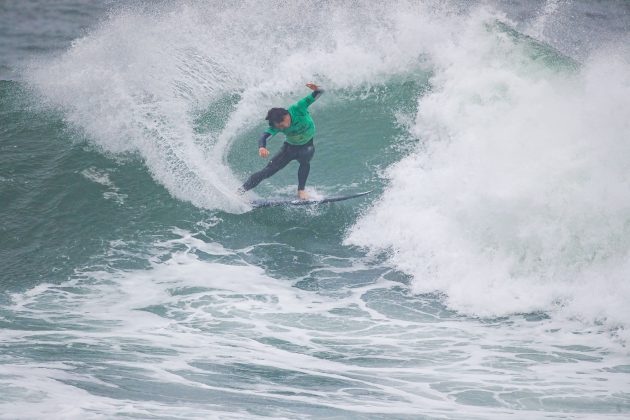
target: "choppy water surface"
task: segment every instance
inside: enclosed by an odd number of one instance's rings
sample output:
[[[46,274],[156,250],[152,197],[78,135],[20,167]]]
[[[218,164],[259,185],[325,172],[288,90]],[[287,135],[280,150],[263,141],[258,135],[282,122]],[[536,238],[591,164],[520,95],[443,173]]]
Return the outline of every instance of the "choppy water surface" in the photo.
[[[630,7],[627,2],[548,2],[500,2],[484,4],[399,1],[380,6],[372,2],[159,2],[6,2],[0,5],[0,304],[0,418],[400,418],[454,419],[523,418],[626,418],[630,413],[630,358],[627,351],[630,289],[630,164]],[[288,104],[309,92],[302,85],[312,80],[328,91],[311,109],[319,129],[308,187],[313,195],[374,189],[371,196],[317,208],[253,210],[233,192],[250,172],[262,166],[255,144],[267,107]],[[291,165],[249,196],[293,195],[297,167]],[[270,140],[273,153],[282,140]]]

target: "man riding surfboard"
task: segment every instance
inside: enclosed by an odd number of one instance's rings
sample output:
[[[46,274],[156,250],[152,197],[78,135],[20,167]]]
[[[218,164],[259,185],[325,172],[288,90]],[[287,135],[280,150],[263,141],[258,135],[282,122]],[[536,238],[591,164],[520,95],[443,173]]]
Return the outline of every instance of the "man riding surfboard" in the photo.
[[[298,186],[297,193],[299,198],[304,200],[308,198],[304,188],[310,169],[310,163],[315,151],[313,141],[316,130],[315,125],[307,108],[325,91],[314,84],[310,83],[305,85],[314,91],[286,109],[282,108],[271,108],[268,112],[266,118],[270,127],[264,131],[258,140],[259,154],[262,158],[266,158],[270,155],[266,145],[267,140],[280,132],[285,135],[285,141],[280,150],[263,169],[251,175],[238,191],[242,193],[255,187],[263,180],[270,177],[283,168],[293,160],[299,161],[298,176]]]

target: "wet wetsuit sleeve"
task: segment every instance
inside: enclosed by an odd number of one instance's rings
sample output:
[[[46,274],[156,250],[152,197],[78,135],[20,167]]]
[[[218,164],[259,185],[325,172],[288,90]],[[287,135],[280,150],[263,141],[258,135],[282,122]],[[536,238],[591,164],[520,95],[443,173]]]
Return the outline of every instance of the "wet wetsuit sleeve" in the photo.
[[[317,89],[296,103],[296,106],[300,109],[304,110],[308,108],[311,104],[315,102],[315,100],[325,91],[322,89]]]
[[[262,133],[258,140],[258,146],[259,148],[264,147],[266,147],[266,140],[270,138],[277,134],[277,130],[274,129],[270,127],[266,131]]]
[[[313,102],[322,94],[324,93],[324,89],[321,89],[321,88],[312,92],[311,95],[313,98]]]

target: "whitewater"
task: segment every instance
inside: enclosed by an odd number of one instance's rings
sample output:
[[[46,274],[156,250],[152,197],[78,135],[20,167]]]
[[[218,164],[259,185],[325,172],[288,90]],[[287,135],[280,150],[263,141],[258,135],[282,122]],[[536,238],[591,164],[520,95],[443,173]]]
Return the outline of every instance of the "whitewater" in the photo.
[[[630,412],[630,159],[630,5],[622,1],[461,2],[405,1],[193,2],[17,2],[0,7],[0,98],[0,418],[358,418],[495,419],[512,418],[579,419],[627,418]],[[314,196],[375,190],[366,197],[319,207],[251,209],[249,199],[294,195],[297,167],[291,165],[243,197],[235,193],[245,178],[266,164],[257,154],[257,139],[270,106],[287,106],[308,93],[307,82],[316,82],[327,91],[310,109],[318,127],[307,190]],[[280,147],[280,138],[269,140],[271,154]]]

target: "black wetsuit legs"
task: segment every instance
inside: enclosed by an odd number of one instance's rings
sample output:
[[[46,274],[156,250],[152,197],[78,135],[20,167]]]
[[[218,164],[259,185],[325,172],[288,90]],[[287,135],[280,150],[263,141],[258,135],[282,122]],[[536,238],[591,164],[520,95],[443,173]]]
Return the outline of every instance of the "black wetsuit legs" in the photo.
[[[312,138],[308,143],[298,146],[285,142],[278,153],[272,157],[271,161],[260,171],[255,173],[245,182],[241,188],[244,192],[255,187],[263,180],[270,177],[283,168],[293,160],[297,160],[300,165],[298,171],[298,190],[304,190],[306,182],[310,169],[310,163],[315,151]]]

